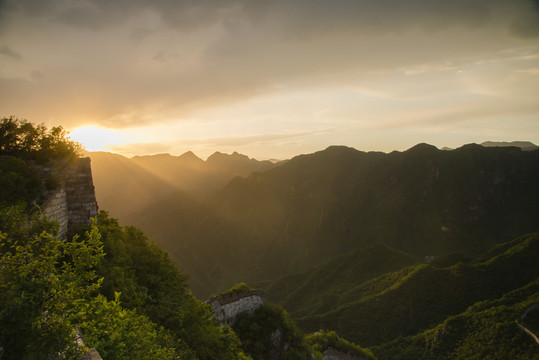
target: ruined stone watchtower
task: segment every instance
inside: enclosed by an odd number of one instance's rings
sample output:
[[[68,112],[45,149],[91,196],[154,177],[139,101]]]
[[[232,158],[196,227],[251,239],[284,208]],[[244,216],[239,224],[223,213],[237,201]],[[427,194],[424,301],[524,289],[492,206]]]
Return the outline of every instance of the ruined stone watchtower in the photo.
[[[207,302],[208,303],[213,306],[215,312],[215,316],[219,321],[221,325],[227,324],[232,325],[237,315],[242,312],[245,311],[252,313],[264,304],[264,291],[259,289],[257,290],[251,290],[240,292],[231,293],[210,298]]]
[[[40,171],[46,176],[54,175],[58,180],[58,186],[49,196],[42,208],[43,212],[50,220],[58,222],[60,226],[58,236],[62,238],[70,231],[75,230],[77,227],[90,224],[92,218],[97,216],[98,209],[92,177],[90,161],[90,158],[80,158],[65,164],[56,164],[56,166],[44,167]]]

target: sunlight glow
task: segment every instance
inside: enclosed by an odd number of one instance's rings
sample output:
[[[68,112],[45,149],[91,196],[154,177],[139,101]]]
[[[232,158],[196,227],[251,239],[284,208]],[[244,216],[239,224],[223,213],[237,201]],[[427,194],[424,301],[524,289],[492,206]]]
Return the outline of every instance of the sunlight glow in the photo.
[[[125,139],[119,134],[117,130],[93,126],[82,126],[84,127],[79,127],[71,131],[69,135],[71,139],[80,143],[84,146],[87,151],[103,151],[113,145],[118,145],[124,143]]]

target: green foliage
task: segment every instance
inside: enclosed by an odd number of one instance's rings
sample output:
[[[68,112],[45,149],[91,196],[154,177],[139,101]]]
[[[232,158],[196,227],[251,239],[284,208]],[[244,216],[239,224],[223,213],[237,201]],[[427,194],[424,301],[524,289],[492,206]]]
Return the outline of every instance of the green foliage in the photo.
[[[267,285],[266,293],[269,298],[282,305],[296,317],[300,317],[304,314],[323,314],[358,297],[358,287],[363,283],[387,273],[398,270],[418,262],[418,260],[411,256],[381,243],[377,243],[336,257],[308,271],[284,277]]]
[[[251,314],[244,312],[239,314],[234,322],[233,329],[238,335],[246,352],[255,360],[270,359],[278,358],[285,360],[311,359],[313,352],[311,348],[304,338],[300,330],[288,316],[288,315],[282,308],[268,304],[264,304]]]
[[[515,322],[528,306],[539,301],[539,280],[535,279],[527,285],[512,291],[497,299],[478,302],[461,313],[448,318],[437,326],[413,336],[398,338],[373,349],[380,359],[396,360],[447,359],[465,360],[472,359],[513,359],[518,360],[537,359],[537,344],[527,335],[520,331]]]
[[[344,353],[363,358],[371,359],[375,360],[376,358],[369,349],[365,349],[349,341],[338,336],[335,331],[330,331],[320,330],[316,332],[308,335],[306,337],[307,342],[317,351],[322,353],[330,347]]]
[[[33,170],[28,165],[25,161],[19,158],[11,157],[7,157],[3,158],[0,158],[0,206],[21,202],[28,204],[37,198],[41,190],[41,185],[39,179]]]
[[[62,353],[74,355],[78,352],[73,343],[74,318],[79,311],[78,304],[93,295],[102,281],[97,278],[93,269],[103,256],[102,248],[97,230],[94,226],[88,233],[85,241],[79,241],[76,237],[72,240],[61,240],[44,232],[19,240],[11,239],[8,234],[0,233],[2,251],[0,262],[0,346],[4,348],[4,359],[32,359]]]
[[[367,280],[345,289],[339,285],[339,279],[335,277],[335,286],[329,286],[322,291],[321,296],[334,292],[334,306],[323,312],[317,312],[316,299],[312,301],[313,307],[303,306],[296,312],[291,312],[292,316],[305,331],[314,331],[320,328],[333,329],[343,336],[363,346],[371,347],[401,336],[409,336],[434,326],[449,317],[461,313],[476,302],[498,298],[509,291],[524,285],[539,276],[537,261],[539,254],[539,234],[529,234],[497,248],[476,260],[457,264],[444,268],[427,264],[414,265]],[[300,278],[297,283],[303,286]]]
[[[524,285],[538,276],[537,259],[539,255],[539,234],[532,234],[512,243],[512,247],[501,254],[469,265],[460,263],[448,268],[438,268],[425,264],[407,268],[392,274],[387,274],[357,287],[354,293],[356,297],[351,294],[343,294],[343,304],[324,314],[310,314],[298,319],[298,323],[308,330],[321,327],[334,329],[344,336],[356,342],[368,347],[385,342],[400,336],[411,335],[435,325],[449,316],[458,314],[477,301],[494,299],[515,288]]]
[[[138,314],[133,310],[124,309],[120,304],[118,292],[116,298],[109,302],[104,296],[99,295],[84,303],[77,323],[82,331],[85,343],[97,348],[101,357],[105,359],[128,360],[133,359],[142,360],[165,359],[180,359],[175,348],[178,344],[169,332],[153,323],[148,317]]]
[[[235,284],[232,288],[231,288],[220,294],[221,295],[226,295],[236,293],[240,293],[249,291],[254,289],[252,288],[243,282]]]
[[[8,233],[12,235],[12,237],[14,233],[19,233],[25,230],[27,219],[26,204],[22,203],[15,203],[11,205],[6,205],[0,208],[0,232]]]
[[[245,358],[239,341],[234,333],[226,328],[219,328],[212,316],[212,307],[197,300],[188,289],[186,283],[187,279],[170,260],[167,253],[148,242],[148,238],[139,230],[130,226],[122,228],[116,219],[110,218],[106,212],[100,211],[97,221],[99,230],[102,235],[104,249],[106,256],[98,268],[98,273],[105,278],[100,292],[110,301],[114,301],[117,292],[122,292],[122,306],[147,316],[153,322],[162,326],[175,337],[181,339],[179,349],[184,359],[198,359],[202,360],[219,359],[225,360]]]
[[[38,213],[29,216],[27,212],[27,208],[26,204],[20,202],[10,205],[0,207],[0,231],[9,234],[10,238],[16,241],[26,241],[26,239],[45,232],[52,235],[56,235],[59,227],[58,223],[50,221]]]
[[[2,359],[29,359],[56,358],[60,355],[66,358],[80,358],[83,349],[75,345],[75,329],[78,325],[85,335],[86,346],[95,347],[106,359],[175,359],[179,356],[178,341],[168,332],[144,316],[122,308],[117,296],[112,302],[97,294],[103,280],[95,270],[104,257],[103,246],[95,223],[85,234],[84,241],[75,236],[72,240],[61,240],[45,232],[32,233],[32,229],[38,230],[44,226],[34,226],[16,233],[16,239],[0,232],[1,255],[0,262],[0,346],[3,350]]]
[[[0,213],[4,231],[10,233],[0,233],[0,346],[3,350],[2,359],[40,359],[48,356],[55,359],[59,354],[67,358],[79,358],[82,350],[75,346],[75,327],[79,326],[85,334],[85,344],[96,348],[109,359],[125,359],[129,358],[150,359],[158,358],[169,359],[177,358],[177,342],[171,335],[144,316],[122,308],[118,299],[108,301],[100,295],[95,297],[103,279],[96,274],[96,269],[104,258],[103,247],[97,227],[92,225],[82,240],[77,236],[70,240],[60,240],[43,230],[57,230],[57,224],[48,222],[43,219],[35,218],[31,225],[28,225],[23,205],[7,207]]]
[[[60,126],[49,129],[43,124],[35,125],[25,120],[20,120],[13,117],[9,117],[0,119],[0,155],[10,155],[40,161],[47,161],[52,159],[69,158],[77,157],[81,151],[81,145],[69,139],[66,131]]]

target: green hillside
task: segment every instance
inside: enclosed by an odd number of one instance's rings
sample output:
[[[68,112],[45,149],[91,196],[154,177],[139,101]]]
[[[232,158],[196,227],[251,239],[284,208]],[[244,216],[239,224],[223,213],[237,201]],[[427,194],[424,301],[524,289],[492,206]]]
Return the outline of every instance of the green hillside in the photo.
[[[348,294],[359,285],[389,272],[393,272],[417,263],[417,259],[405,253],[392,249],[385,244],[377,243],[355,251],[340,255],[307,272],[286,276],[264,287],[268,298],[282,305],[290,312],[297,315],[306,313],[315,314],[322,314],[334,308],[338,304],[346,300]]]
[[[526,285],[510,292],[497,299],[481,301],[471,306],[461,313],[449,317],[438,325],[416,335],[398,338],[373,349],[379,359],[396,360],[448,359],[462,360],[497,359],[532,360],[539,359],[538,345],[527,335],[519,329],[515,323],[528,306],[539,303],[539,280],[535,279]]]
[[[412,335],[434,326],[448,317],[461,313],[476,302],[495,299],[511,291],[536,280],[539,275],[537,260],[539,256],[539,234],[535,233],[495,247],[480,259],[466,263],[461,262],[444,268],[427,264],[422,264],[404,267],[397,271],[385,273],[375,278],[362,280],[360,277],[355,284],[343,278],[343,284],[338,277],[331,278],[321,292],[295,292],[296,299],[270,290],[277,282],[267,290],[275,296],[278,303],[282,302],[301,327],[307,331],[314,331],[320,328],[334,329],[345,337],[359,344],[369,347],[387,342],[400,336]],[[314,274],[320,274],[321,268],[312,271],[296,277],[290,285],[297,289],[301,289],[312,286]]]

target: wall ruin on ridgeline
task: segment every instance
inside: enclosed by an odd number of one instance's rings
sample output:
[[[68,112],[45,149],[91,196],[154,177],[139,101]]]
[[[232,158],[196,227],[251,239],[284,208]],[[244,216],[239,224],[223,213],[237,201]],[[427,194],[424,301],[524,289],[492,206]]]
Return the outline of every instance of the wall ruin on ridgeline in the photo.
[[[87,225],[91,223],[91,219],[97,216],[98,210],[91,170],[90,158],[81,158],[68,163],[56,164],[54,166],[42,167],[40,170],[42,182],[47,181],[43,178],[50,178],[50,176],[57,178],[58,185],[54,191],[49,195],[47,200],[42,207],[43,212],[50,220],[58,222],[59,226],[59,231],[58,236],[61,238],[65,237],[68,232],[77,229],[77,227]]]
[[[244,292],[234,293],[213,297],[208,300],[208,303],[213,306],[215,314],[214,316],[218,319],[221,325],[226,325],[224,324],[232,325],[237,315],[242,312],[245,311],[252,313],[262,305],[264,304],[264,294],[263,290],[250,290]]]

